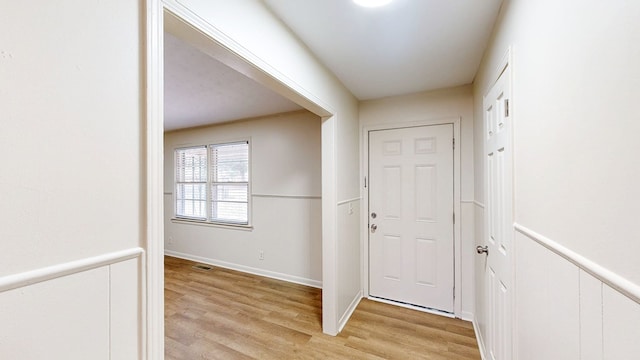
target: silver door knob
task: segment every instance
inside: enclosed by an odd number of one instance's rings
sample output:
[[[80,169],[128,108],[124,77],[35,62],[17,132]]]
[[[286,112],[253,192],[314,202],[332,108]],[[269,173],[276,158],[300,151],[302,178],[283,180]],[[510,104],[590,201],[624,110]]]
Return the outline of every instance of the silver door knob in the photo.
[[[370,228],[371,229],[371,233],[375,233],[376,229],[377,231],[377,226],[376,224],[372,224]]]
[[[477,245],[476,250],[478,254],[483,254],[483,253],[488,255],[489,252],[488,247],[489,246],[478,246]]]

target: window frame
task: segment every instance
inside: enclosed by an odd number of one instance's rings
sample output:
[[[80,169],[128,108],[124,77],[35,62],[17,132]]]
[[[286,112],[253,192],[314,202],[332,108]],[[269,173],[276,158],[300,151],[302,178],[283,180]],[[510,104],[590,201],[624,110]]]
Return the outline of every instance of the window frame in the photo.
[[[210,226],[228,228],[252,229],[252,163],[251,138],[243,138],[239,139],[202,143],[186,144],[178,146],[173,149],[173,164],[174,168],[173,175],[173,213],[172,222]],[[212,185],[216,183],[213,180],[211,152],[213,146],[220,146],[238,144],[247,143],[247,164],[248,174],[246,183],[247,185],[247,223],[240,222],[212,220],[212,204],[213,204],[211,191]],[[178,215],[177,185],[184,182],[178,182],[178,176],[177,155],[179,150],[189,149],[203,147],[206,149],[207,162],[206,189],[206,218],[193,217]],[[244,181],[239,183],[244,184]]]

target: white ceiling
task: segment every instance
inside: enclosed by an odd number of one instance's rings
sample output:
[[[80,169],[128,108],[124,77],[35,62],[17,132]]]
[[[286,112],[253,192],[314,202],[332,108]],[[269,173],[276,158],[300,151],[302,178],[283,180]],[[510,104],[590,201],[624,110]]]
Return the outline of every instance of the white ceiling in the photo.
[[[345,85],[358,99],[363,100],[456,86],[472,83],[498,13],[502,0],[394,0],[391,4],[381,8],[360,8],[350,0],[262,0],[276,14]],[[165,131],[218,123],[297,110],[301,107],[203,53],[170,34],[165,32]]]
[[[164,107],[165,117],[164,121],[165,131],[224,122],[292,111],[303,108],[221,63],[172,35],[165,32],[164,37],[165,54],[164,85]]]
[[[349,0],[263,0],[276,16],[280,18],[345,85],[360,100],[371,99],[468,84],[473,81],[498,13],[502,0],[395,0],[386,6],[378,8],[361,8]]]

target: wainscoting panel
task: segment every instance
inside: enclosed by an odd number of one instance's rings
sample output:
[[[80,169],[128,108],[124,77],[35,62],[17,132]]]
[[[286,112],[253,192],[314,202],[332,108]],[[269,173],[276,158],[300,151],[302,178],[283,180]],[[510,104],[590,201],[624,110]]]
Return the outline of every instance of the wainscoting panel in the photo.
[[[640,359],[640,305],[637,301],[637,286],[553,241],[538,234],[516,223],[516,280],[517,288],[516,309],[517,359],[609,360],[628,359]]]
[[[142,341],[141,337],[142,333],[141,324],[139,320],[140,307],[143,288],[139,270],[142,262],[140,258],[137,258],[110,265],[110,299],[111,303],[110,322],[111,359],[137,359],[141,358]]]
[[[83,272],[0,293],[0,357],[4,359],[39,360],[39,359],[92,360],[109,360],[109,267],[100,268]]]
[[[132,248],[124,250],[0,277],[0,358],[27,360],[54,359],[79,360],[142,359],[142,333],[144,280],[141,275],[144,264],[143,248]]]
[[[628,359],[640,359],[640,305],[607,285],[603,285],[602,289],[603,333],[603,359],[607,360]]]
[[[529,360],[548,359],[578,360],[580,352],[579,303],[579,270],[573,265],[520,233],[516,233],[515,239],[516,261],[516,300],[515,313],[516,323],[515,330],[517,359]]]

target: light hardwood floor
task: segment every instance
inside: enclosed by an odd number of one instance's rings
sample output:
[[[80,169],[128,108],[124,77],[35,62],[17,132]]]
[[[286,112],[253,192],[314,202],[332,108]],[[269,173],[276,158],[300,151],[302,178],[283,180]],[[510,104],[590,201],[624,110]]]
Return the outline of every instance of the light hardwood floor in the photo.
[[[473,329],[470,323],[363,299],[342,332],[336,337],[326,335],[321,332],[321,290],[304,286],[215,267],[209,271],[198,270],[191,267],[197,263],[171,257],[165,257],[165,352],[167,360],[190,359],[372,359],[480,359]]]

